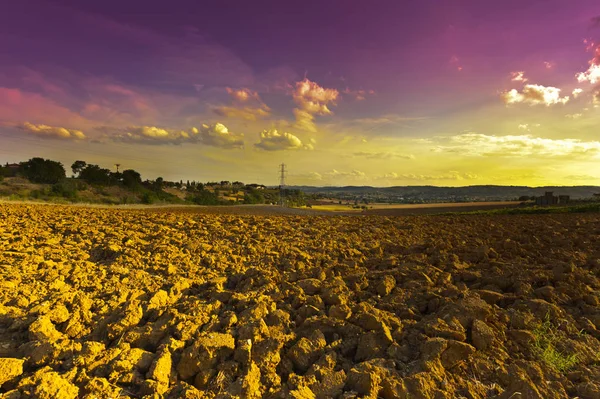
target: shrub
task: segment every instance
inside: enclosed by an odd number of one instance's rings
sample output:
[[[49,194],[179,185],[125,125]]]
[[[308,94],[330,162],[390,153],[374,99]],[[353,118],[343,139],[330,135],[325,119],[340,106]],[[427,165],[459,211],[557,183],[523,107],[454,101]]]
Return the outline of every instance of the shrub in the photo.
[[[556,343],[561,339],[557,329],[550,321],[549,315],[547,315],[544,321],[537,326],[533,332],[535,338],[533,346],[535,354],[549,366],[560,372],[564,372],[569,370],[579,362],[578,354],[565,354],[556,349]]]

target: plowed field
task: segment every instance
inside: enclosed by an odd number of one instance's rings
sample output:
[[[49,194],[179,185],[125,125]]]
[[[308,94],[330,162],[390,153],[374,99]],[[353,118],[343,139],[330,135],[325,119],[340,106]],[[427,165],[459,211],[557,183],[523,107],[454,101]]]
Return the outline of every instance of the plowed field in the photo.
[[[600,399],[600,214],[386,217],[382,216],[230,215],[188,213],[184,209],[164,211],[0,204],[0,397],[5,398],[357,398],[567,398]]]

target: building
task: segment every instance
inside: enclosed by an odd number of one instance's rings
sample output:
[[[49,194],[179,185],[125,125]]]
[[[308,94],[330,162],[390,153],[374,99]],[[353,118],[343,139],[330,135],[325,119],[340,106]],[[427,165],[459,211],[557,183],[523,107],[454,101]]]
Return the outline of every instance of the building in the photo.
[[[568,204],[570,200],[570,195],[564,195],[554,196],[552,192],[546,192],[543,196],[536,197],[535,201],[536,205],[541,206],[561,205]]]

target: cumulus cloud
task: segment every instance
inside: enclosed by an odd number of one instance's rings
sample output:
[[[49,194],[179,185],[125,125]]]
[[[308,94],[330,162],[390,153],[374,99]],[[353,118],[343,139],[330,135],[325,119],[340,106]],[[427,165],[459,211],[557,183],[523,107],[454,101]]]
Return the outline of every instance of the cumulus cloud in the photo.
[[[143,143],[148,144],[177,144],[183,141],[190,139],[190,133],[180,130],[167,129],[154,126],[132,126],[124,129],[113,129],[107,128],[103,129],[107,132],[107,138],[115,141]]]
[[[566,104],[569,100],[569,96],[560,97],[561,90],[555,87],[549,87],[533,84],[527,84],[521,92],[515,89],[502,93],[501,97],[507,105],[518,103],[526,103],[532,105],[545,105],[547,106],[559,104]]]
[[[592,84],[596,84],[596,83],[600,82],[600,65],[592,63],[588,69],[584,72],[579,73],[576,75],[577,81],[581,83],[587,81]]]
[[[294,150],[303,149],[310,150],[314,149],[313,142],[304,144],[297,136],[287,132],[280,133],[275,129],[271,129],[269,130],[264,130],[259,134],[260,140],[258,143],[254,144],[257,148],[268,151],[289,150]]]
[[[581,158],[585,157],[600,158],[600,141],[584,141],[576,139],[553,139],[537,137],[530,135],[514,135],[500,136],[475,133],[467,133],[444,138],[437,138],[438,145],[431,149],[435,152],[451,152],[474,156],[528,157],[538,157],[545,158],[554,157]]]
[[[192,134],[198,135],[199,141],[204,144],[216,147],[229,149],[238,148],[242,148],[244,145],[243,134],[235,134],[229,131],[227,127],[221,123],[216,123],[212,125],[203,124],[201,128],[202,129],[192,128]]]
[[[314,122],[315,115],[330,115],[332,113],[328,106],[335,105],[339,96],[339,92],[335,89],[326,89],[306,78],[304,80],[297,82],[294,92],[292,94],[293,99],[297,106],[293,111],[296,119],[296,127],[309,131],[316,132],[316,126]]]
[[[134,143],[153,144],[171,144],[194,143],[201,143],[206,145],[229,149],[244,147],[243,134],[235,134],[229,131],[227,127],[219,122],[212,125],[203,124],[200,129],[193,127],[187,130],[170,129],[152,126],[136,126],[123,129],[104,128],[106,138],[110,140]]]
[[[44,138],[63,139],[82,140],[86,138],[85,134],[81,130],[69,129],[62,127],[50,126],[42,124],[34,124],[26,122],[19,126],[22,130],[28,133]]]
[[[393,158],[400,159],[415,159],[415,156],[411,154],[406,154],[390,152],[375,152],[362,151],[353,153],[354,156],[359,157],[363,157],[369,159],[395,159]]]
[[[528,80],[528,79],[524,77],[524,71],[519,71],[515,72],[512,72],[511,75],[511,81],[518,82],[527,82]]]
[[[577,88],[572,91],[572,94],[575,99],[576,98],[583,92],[583,89],[579,88]]]

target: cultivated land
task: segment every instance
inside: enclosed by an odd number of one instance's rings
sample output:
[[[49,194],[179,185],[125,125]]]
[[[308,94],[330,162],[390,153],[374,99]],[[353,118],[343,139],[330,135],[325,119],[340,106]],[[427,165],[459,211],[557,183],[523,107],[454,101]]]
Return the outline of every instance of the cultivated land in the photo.
[[[225,215],[188,212],[188,208],[131,210],[1,203],[0,228],[0,395],[4,398],[298,398],[575,398],[600,398],[600,214],[419,216],[415,217],[282,215]]]

